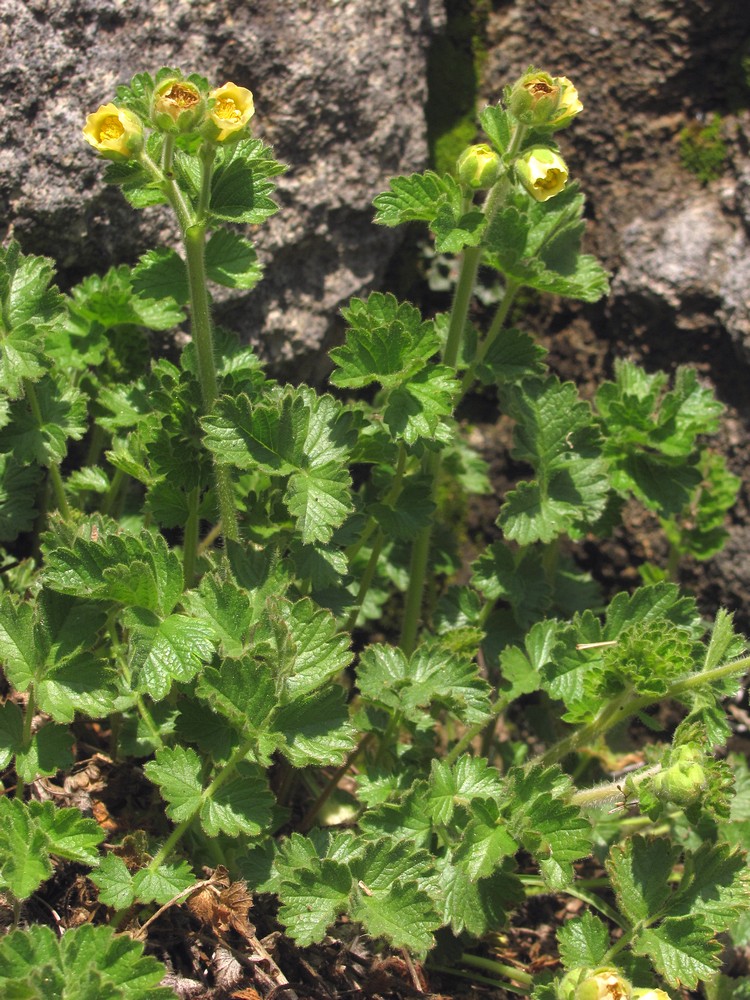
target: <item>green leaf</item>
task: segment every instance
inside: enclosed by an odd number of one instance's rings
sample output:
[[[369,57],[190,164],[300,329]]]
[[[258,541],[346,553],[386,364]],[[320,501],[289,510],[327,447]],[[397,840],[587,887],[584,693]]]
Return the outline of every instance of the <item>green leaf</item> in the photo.
[[[533,465],[537,478],[534,483],[522,482],[508,494],[497,521],[507,537],[525,546],[535,541],[550,542],[559,535],[572,533],[595,521],[604,512],[609,492],[606,462],[602,457],[599,439],[589,405],[580,400],[573,383],[560,383],[556,376],[543,380],[525,380],[520,387],[509,386],[507,390],[507,409],[516,422],[514,457]]]
[[[599,918],[588,911],[581,916],[569,919],[557,932],[559,944],[560,959],[568,970],[583,967],[596,968],[603,965],[605,957],[610,947],[610,937],[607,925]]]
[[[172,990],[158,986],[166,972],[164,966],[152,957],[143,955],[143,946],[126,935],[116,935],[110,927],[85,925],[69,929],[58,939],[49,927],[36,925],[24,930],[13,931],[0,941],[0,985],[7,997],[22,1000],[56,997],[60,1000],[144,1000],[166,1000],[176,997]]]
[[[51,377],[46,376],[31,389],[36,396],[33,403],[27,398],[15,400],[10,404],[10,422],[0,430],[0,451],[12,453],[15,460],[22,464],[35,463],[45,466],[60,463],[66,457],[69,440],[80,440],[87,429],[86,399],[81,392],[69,385],[65,386]]]
[[[353,299],[343,314],[349,325],[345,345],[331,351],[331,358],[337,366],[329,379],[336,386],[359,388],[376,381],[386,388],[395,387],[424,368],[429,359],[438,349],[438,340],[433,323],[423,321],[420,312],[408,303],[399,303],[394,296],[375,292],[366,300]]]
[[[432,229],[436,236],[435,248],[438,253],[458,254],[466,247],[477,247],[482,239],[486,224],[486,218],[483,212],[475,209],[464,213],[460,209],[456,210],[453,205],[444,203],[440,206],[436,215],[431,224]]]
[[[508,832],[505,820],[500,816],[498,807],[495,801],[488,800],[484,802],[474,802],[468,812],[470,819],[464,829],[460,842],[453,854],[454,861],[473,880],[484,878],[495,874],[499,864],[504,858],[514,855],[518,848],[518,844]]]
[[[48,776],[66,768],[73,762],[72,749],[72,736],[67,727],[47,723],[34,733],[27,748],[17,750],[15,766],[18,777],[28,784],[40,776]]]
[[[46,838],[46,848],[49,854],[85,865],[96,866],[99,862],[98,845],[105,839],[105,831],[101,829],[95,820],[83,817],[77,809],[56,807],[51,801],[42,803],[31,801],[28,805],[29,815]]]
[[[432,706],[445,707],[453,714],[467,722],[478,722],[490,717],[489,693],[486,683],[478,677],[476,664],[449,653],[437,646],[421,646],[408,661],[400,649],[383,645],[368,647],[362,654],[358,670],[358,685],[363,698],[390,711],[398,713],[421,729],[432,728],[433,720],[429,713]]]
[[[113,854],[106,854],[102,859],[98,868],[89,875],[90,880],[99,888],[99,900],[103,905],[111,907],[116,910],[124,910],[131,905],[135,897],[133,878],[124,861],[120,856]]]
[[[23,747],[23,714],[19,706],[10,701],[6,701],[0,708],[0,768],[4,769],[10,764],[15,754]]]
[[[589,855],[591,849],[592,833],[590,824],[581,814],[580,809],[569,803],[570,781],[557,767],[547,768],[537,764],[525,768],[513,767],[506,776],[506,791],[502,806],[510,834],[538,859],[543,878],[552,889],[559,891],[571,883],[573,876],[572,862]]]
[[[518,283],[541,291],[593,302],[608,292],[607,274],[593,257],[580,253],[581,238],[584,230],[583,215],[584,199],[573,183],[553,199],[543,203],[519,191],[514,202],[496,214],[486,231],[487,262]]]
[[[393,946],[407,949],[417,956],[423,957],[434,944],[433,932],[440,926],[441,921],[427,893],[413,884],[400,880],[392,882],[387,893],[374,893],[370,895],[360,888],[356,895],[351,911],[352,917],[362,923],[370,936],[384,938]]]
[[[19,900],[28,899],[52,874],[52,866],[48,856],[46,835],[31,815],[24,802],[6,797],[0,798],[0,884],[7,889]],[[2,953],[2,945],[0,941],[0,956]]]
[[[247,736],[254,732],[263,733],[270,724],[269,719],[277,704],[276,687],[271,667],[248,656],[238,660],[224,659],[219,669],[209,667],[203,671],[196,687],[196,694],[210,704],[213,709],[227,719]]]
[[[485,759],[462,756],[452,765],[433,759],[429,784],[429,808],[434,823],[444,825],[451,822],[456,806],[468,806],[475,800],[491,800],[499,797],[502,789],[499,773],[490,767]]]
[[[62,312],[63,301],[56,287],[50,284],[54,275],[54,264],[48,258],[22,255],[18,243],[12,240],[6,248],[0,248],[0,310],[2,317],[0,324],[0,385],[4,394],[13,399],[23,395],[23,380],[38,381],[47,367],[43,359],[45,337]]]
[[[187,863],[183,861],[176,864],[163,864],[153,871],[149,868],[142,869],[136,873],[132,880],[132,891],[135,897],[141,902],[147,903],[152,901],[162,905],[168,903],[178,895],[193,886],[196,881],[195,876]]]
[[[296,872],[294,883],[284,882],[279,889],[282,906],[279,912],[279,918],[295,941],[303,947],[322,940],[327,929],[346,908],[352,887],[352,877],[349,866],[326,858],[316,871],[304,870]]]
[[[226,144],[220,148],[221,160],[213,172],[209,212],[216,219],[239,223],[260,224],[277,211],[278,207],[270,196],[274,192],[275,183],[270,179],[286,169],[274,160],[271,150],[258,139],[247,139],[231,144]]]
[[[476,369],[477,376],[485,385],[497,384],[501,385],[518,382],[527,377],[544,375],[547,367],[542,360],[547,353],[547,349],[535,343],[531,336],[516,329],[512,328],[504,331],[491,343],[485,356]]]
[[[200,811],[200,819],[203,830],[210,838],[222,833],[230,837],[237,837],[241,834],[256,837],[270,826],[275,800],[268,787],[265,770],[250,762],[242,762],[237,766],[234,775],[210,795],[206,796]]]
[[[695,853],[686,853],[682,877],[678,887],[669,903],[668,912],[670,916],[700,915],[711,929],[717,933],[726,930],[747,907],[750,900],[750,875],[745,854],[724,843],[713,844],[706,842],[701,845]]]
[[[290,513],[295,519],[303,543],[328,542],[334,529],[342,524],[352,508],[350,493],[351,480],[345,466],[352,441],[347,418],[340,404],[329,396],[318,396],[308,387],[283,390],[267,402],[253,405],[245,395],[235,399],[224,397],[218,401],[215,414],[204,418],[207,446],[224,461],[245,470],[255,468],[270,475],[288,477],[284,501]]]
[[[73,288],[71,308],[73,312],[108,329],[119,326],[139,326],[155,330],[169,330],[185,320],[185,315],[172,297],[147,297],[137,291],[134,282],[138,276],[141,289],[145,286],[143,280],[153,262],[167,260],[166,256],[154,252],[152,256],[144,258],[143,269],[133,271],[126,265],[112,268],[103,276],[92,275]],[[158,290],[163,283],[160,278],[156,287],[146,279],[146,288],[151,292]]]
[[[435,440],[450,442],[453,436],[444,420],[452,415],[454,399],[458,391],[458,384],[450,368],[442,365],[433,365],[424,369],[405,382],[389,392],[383,418],[394,440],[413,444],[420,439]]]
[[[31,530],[38,515],[37,505],[42,471],[37,465],[21,465],[9,454],[0,454],[0,540],[7,542],[15,541],[18,535]]]
[[[391,178],[389,191],[379,195],[373,200],[376,210],[375,222],[386,226],[393,227],[409,221],[424,221],[431,223],[443,203],[460,204],[461,194],[456,182],[448,175],[441,177],[429,170],[424,173]]]
[[[172,614],[161,620],[153,613],[141,608],[130,608],[123,616],[123,623],[129,631],[130,660],[136,689],[148,693],[157,702],[167,695],[174,681],[189,682],[212,657],[214,651],[211,628],[204,623],[180,614]]]
[[[293,766],[301,768],[313,764],[340,764],[355,745],[355,732],[350,723],[345,701],[343,688],[334,684],[315,694],[295,697],[293,701],[279,709],[274,721],[274,729],[284,736],[284,743],[280,750]]]
[[[483,129],[497,151],[502,154],[507,151],[511,141],[512,129],[510,115],[499,105],[485,107],[479,117]]]
[[[211,630],[213,639],[217,642],[225,655],[231,657],[239,657],[243,652],[248,630],[254,618],[254,611],[249,593],[231,580],[224,579],[217,574],[206,574],[201,579],[198,590],[189,591],[184,595],[183,604],[192,617],[199,620]]]
[[[370,513],[378,522],[386,537],[406,541],[415,538],[419,531],[430,523],[430,519],[436,508],[432,495],[432,483],[428,476],[414,475],[404,479],[402,489],[396,500],[390,503],[375,503],[370,508]]]
[[[156,752],[155,759],[144,766],[144,772],[149,779],[159,786],[160,793],[167,803],[167,815],[176,822],[181,822],[190,818],[198,812],[202,803],[202,761],[193,749],[177,746],[173,748],[162,747]]]
[[[189,285],[187,269],[184,260],[176,251],[166,248],[158,248],[147,251],[132,270],[132,288],[136,295],[146,299],[160,300],[170,298],[180,305],[185,305],[189,300]]]
[[[695,989],[699,981],[713,978],[720,965],[721,944],[711,938],[711,932],[699,915],[665,919],[658,927],[648,928],[639,934],[633,946],[635,954],[648,956],[658,971],[666,980],[668,984],[676,988],[683,987]]]
[[[655,838],[647,839],[641,836],[635,836],[612,848],[607,866],[616,892],[619,906],[626,917],[634,923],[656,918],[662,912],[671,893],[669,878],[673,866],[679,854],[679,848],[674,847],[667,838]]]
[[[208,279],[227,287],[249,290],[254,288],[262,276],[262,267],[258,261],[254,246],[250,241],[224,228],[213,231],[205,249],[206,268]]]
[[[541,618],[551,605],[552,593],[543,562],[543,552],[537,548],[530,548],[513,551],[510,547],[502,542],[495,542],[485,550],[473,566],[472,583],[489,599],[495,601],[501,598],[510,603],[515,618],[521,628],[528,629]]]

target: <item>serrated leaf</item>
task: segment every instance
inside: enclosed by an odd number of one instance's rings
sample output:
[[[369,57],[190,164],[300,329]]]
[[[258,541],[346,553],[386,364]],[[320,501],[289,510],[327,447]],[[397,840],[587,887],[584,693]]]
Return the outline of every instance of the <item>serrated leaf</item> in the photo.
[[[156,752],[155,760],[147,763],[144,768],[145,775],[159,787],[160,793],[167,803],[167,814],[177,822],[189,819],[199,811],[202,801],[202,761],[193,749],[178,746],[171,748],[163,747]]]
[[[633,946],[635,954],[648,956],[658,971],[672,987],[678,988],[682,986],[693,990],[700,980],[710,979],[714,976],[720,964],[721,945],[711,937],[711,932],[699,915],[665,919],[658,927],[646,929],[639,934]]]
[[[544,376],[547,367],[542,360],[547,353],[547,349],[536,343],[531,336],[516,329],[504,330],[491,344],[481,364],[477,366],[476,375],[485,384],[497,384],[502,385],[519,381],[530,376]]]
[[[0,801],[0,883],[11,892],[16,899],[23,900],[32,895],[42,883],[52,875],[52,869],[47,850],[47,838],[22,801],[2,797]]]
[[[270,826],[275,800],[268,786],[264,770],[257,765],[247,762],[241,762],[230,779],[218,787],[210,796],[206,796],[200,811],[201,826],[208,836],[213,837],[221,833],[237,838],[241,833],[256,837]]]
[[[469,812],[470,818],[463,832],[460,842],[454,851],[453,859],[471,879],[481,879],[493,875],[497,870],[502,859],[514,855],[519,846],[508,831],[505,819],[501,817],[495,801],[488,800],[484,802],[474,802]]]
[[[746,856],[740,851],[734,850],[726,843],[703,843],[694,854],[687,853],[681,881],[668,906],[669,916],[701,915],[707,925],[715,932],[725,931],[739,915],[745,911],[750,900],[750,876],[748,872]]]
[[[148,693],[157,702],[167,695],[174,681],[190,681],[213,656],[212,630],[204,623],[180,614],[172,614],[161,620],[154,614],[141,608],[131,608],[123,615],[123,622],[129,631],[131,662],[136,689]]]
[[[500,105],[485,107],[479,117],[483,129],[498,152],[502,154],[506,151],[511,141],[512,129],[510,116]]]
[[[381,502],[373,504],[370,508],[370,513],[378,522],[386,537],[406,541],[414,539],[421,529],[427,527],[436,508],[432,493],[432,484],[428,477],[418,476],[405,477],[401,491],[396,499],[390,503]]]
[[[302,768],[311,764],[339,764],[355,744],[355,732],[349,721],[342,688],[335,684],[313,695],[299,696],[279,710],[274,720],[274,729],[284,736],[284,745],[279,749],[293,766]]]
[[[30,742],[25,748],[17,750],[15,766],[18,777],[26,783],[30,783],[38,777],[55,774],[59,770],[65,770],[73,762],[72,749],[72,736],[67,727],[48,723],[37,730],[32,736]]]
[[[477,247],[481,241],[486,227],[486,215],[477,209],[464,212],[450,204],[444,203],[439,207],[436,215],[431,223],[431,228],[435,234],[435,248],[438,253],[458,254],[466,247]]]
[[[79,315],[108,329],[118,326],[136,325],[155,330],[166,330],[174,327],[184,320],[184,314],[172,297],[150,298],[137,293],[133,284],[135,272],[125,265],[109,269],[104,276],[91,275],[72,289],[72,310]]]
[[[587,911],[582,916],[569,919],[557,932],[561,961],[568,970],[583,967],[595,968],[601,966],[610,947],[610,935],[606,924],[598,917]]]
[[[85,925],[69,929],[59,940],[49,927],[36,925],[24,930],[17,930],[0,940],[0,984],[7,996],[25,1000],[58,997],[62,1000],[94,1000],[105,997],[115,1000],[168,1000],[176,995],[169,989],[158,986],[165,974],[165,967],[152,957],[143,955],[143,946],[126,935],[116,935],[110,927]]]
[[[207,447],[221,457],[223,461],[243,469],[256,468],[271,475],[289,477],[284,498],[287,507],[296,520],[303,543],[328,542],[334,529],[341,525],[352,508],[350,493],[351,480],[345,466],[351,440],[348,423],[340,404],[329,396],[318,396],[306,387],[282,391],[269,401],[254,405],[243,395],[236,400],[224,397],[217,403],[216,414],[204,419]]]
[[[262,734],[278,702],[273,674],[268,665],[249,656],[237,660],[224,659],[219,669],[209,667],[203,671],[196,687],[196,694],[209,703],[214,710],[218,712],[247,735],[255,731]]]
[[[499,798],[502,786],[498,772],[490,767],[484,758],[462,756],[452,765],[436,760],[432,761],[429,785],[429,809],[434,822],[440,824],[447,824],[452,820],[455,808],[459,806],[468,806],[476,799],[482,800]]]
[[[27,532],[31,530],[38,515],[37,503],[42,475],[41,469],[35,465],[21,465],[10,455],[3,453],[0,457],[0,540],[7,542],[15,541],[19,534]]]
[[[176,251],[166,248],[158,248],[147,251],[132,270],[132,286],[134,292],[144,298],[158,300],[170,297],[181,306],[189,302],[189,286],[187,270],[184,260]]]
[[[82,393],[70,385],[65,386],[50,376],[45,376],[33,389],[35,396],[34,405],[26,398],[13,401],[10,406],[10,420],[0,431],[0,451],[12,453],[15,460],[23,464],[34,463],[45,466],[60,463],[66,457],[69,440],[80,440],[87,429],[86,400]]]
[[[106,854],[102,859],[97,870],[90,874],[89,879],[99,888],[99,901],[104,905],[119,911],[124,910],[131,905],[135,897],[133,882],[133,878],[124,861],[121,857],[113,854]]]
[[[205,248],[206,268],[208,279],[229,288],[252,289],[262,277],[262,267],[258,261],[254,246],[250,241],[224,228],[219,228],[212,233]]]
[[[440,926],[441,921],[427,893],[414,885],[397,879],[386,894],[376,893],[369,895],[360,889],[351,910],[352,917],[362,923],[370,936],[384,938],[395,947],[405,948],[417,956],[424,956],[434,944],[433,932]]]
[[[147,868],[142,869],[133,876],[132,883],[132,891],[135,898],[144,903],[155,902],[162,905],[168,903],[176,896],[191,887],[196,881],[195,876],[187,863],[183,861],[175,864],[163,864],[154,870]]]
[[[286,927],[288,932],[300,946],[304,947],[321,940],[327,929],[346,908],[352,886],[352,877],[349,866],[326,858],[317,871],[302,870],[297,873],[293,884],[284,882],[278,891],[283,904],[279,912],[279,919]]]
[[[31,801],[28,805],[29,814],[32,820],[45,836],[47,851],[55,856],[90,866],[96,866],[99,860],[98,845],[105,839],[105,833],[93,819],[83,817],[76,808],[59,808],[49,801],[42,803]]]
[[[440,177],[431,170],[424,173],[391,178],[389,191],[379,195],[373,200],[376,210],[375,223],[392,227],[410,221],[421,221],[432,222],[442,204],[447,201],[452,203],[460,198],[460,192],[455,181],[449,176]]]
[[[388,393],[387,401],[383,414],[383,419],[394,440],[413,444],[420,439],[448,441],[453,437],[443,420],[452,415],[454,398],[458,390],[458,384],[450,368],[442,365],[433,365],[420,371],[411,378]]]
[[[15,754],[23,745],[23,715],[19,706],[10,701],[6,701],[0,708],[0,768],[4,769],[9,765]]]
[[[279,206],[270,198],[275,186],[271,178],[285,169],[273,159],[271,150],[258,139],[247,139],[221,148],[222,157],[213,174],[209,207],[210,214],[216,219],[239,223],[260,224],[277,211]]]
[[[627,918],[634,923],[657,917],[664,907],[671,893],[668,877],[679,854],[679,848],[673,846],[667,838],[647,838],[635,836],[611,849],[608,867],[620,908]]]
[[[532,463],[537,477],[535,482],[522,482],[508,494],[498,520],[506,536],[524,546],[536,541],[550,542],[561,534],[569,533],[594,521],[604,512],[609,492],[609,481],[590,407],[578,398],[577,389],[570,383],[561,384],[555,376],[544,380],[525,380],[520,387],[508,386],[508,411],[517,422],[514,439],[514,457]]]

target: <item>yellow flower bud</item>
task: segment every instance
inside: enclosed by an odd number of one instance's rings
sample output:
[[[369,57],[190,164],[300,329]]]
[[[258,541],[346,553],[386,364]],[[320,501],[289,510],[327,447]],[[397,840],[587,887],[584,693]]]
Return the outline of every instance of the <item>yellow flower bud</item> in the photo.
[[[153,118],[159,128],[172,132],[176,131],[183,132],[189,131],[197,125],[203,116],[205,109],[203,97],[195,85],[185,80],[172,79],[166,81],[155,91],[153,101]]]
[[[521,155],[515,162],[516,171],[519,179],[528,192],[538,201],[543,202],[560,193],[566,185],[568,178],[568,168],[560,155],[545,147],[533,147]]]
[[[499,156],[491,147],[485,144],[475,144],[464,150],[457,160],[456,169],[460,181],[474,190],[486,190],[492,187],[498,179],[502,171],[502,164]]]
[[[556,129],[564,127],[583,110],[583,105],[579,99],[577,89],[567,77],[557,77],[554,82],[561,88],[560,98],[557,110],[549,123]]]
[[[574,993],[574,1000],[630,1000],[631,994],[631,985],[619,975],[616,969],[606,967],[595,970],[578,984]]]
[[[84,138],[105,157],[111,159],[128,158],[138,153],[142,146],[143,127],[140,121],[135,114],[126,109],[120,108],[113,104],[99,106],[97,111],[88,115],[83,132]]]
[[[215,141],[224,141],[227,137],[243,128],[254,114],[254,107],[253,96],[250,90],[228,82],[221,87],[211,91],[208,97],[214,102],[209,111],[209,117],[219,131]]]
[[[512,88],[509,101],[509,110],[523,124],[531,126],[543,126],[548,124],[557,112],[562,90],[561,82],[552,78],[549,74],[530,69]]]

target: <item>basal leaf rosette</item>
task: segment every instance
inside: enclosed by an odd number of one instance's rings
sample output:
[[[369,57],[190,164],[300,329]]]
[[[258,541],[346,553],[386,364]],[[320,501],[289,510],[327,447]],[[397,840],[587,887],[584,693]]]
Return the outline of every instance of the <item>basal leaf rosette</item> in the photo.
[[[217,131],[215,141],[222,142],[229,138],[239,138],[240,134],[254,114],[254,104],[252,92],[246,88],[237,86],[233,82],[229,82],[210,92],[209,118],[212,125]]]
[[[111,103],[99,107],[97,111],[88,115],[83,132],[84,137],[103,157],[114,160],[130,159],[139,153],[143,144],[143,126],[135,114],[124,108],[120,108]]]

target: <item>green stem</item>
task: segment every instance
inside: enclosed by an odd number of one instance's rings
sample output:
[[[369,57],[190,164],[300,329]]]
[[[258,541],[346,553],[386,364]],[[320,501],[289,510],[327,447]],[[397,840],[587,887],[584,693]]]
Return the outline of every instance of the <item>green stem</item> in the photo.
[[[584,808],[598,807],[606,804],[624,801],[625,795],[622,790],[622,781],[601,784],[587,789],[581,789],[572,794],[570,798],[571,804]],[[643,768],[629,776],[629,781],[636,787],[645,779],[661,772],[661,765],[657,764],[652,766]]]
[[[118,498],[122,486],[125,480],[126,475],[121,469],[116,468],[109,488],[101,503],[101,513],[106,514],[110,514]]]
[[[476,377],[477,370],[484,361],[491,348],[500,335],[516,295],[521,286],[508,277],[503,298],[496,311],[486,337],[478,347],[474,360],[463,376],[461,387],[461,398],[471,387]]]
[[[195,573],[199,535],[199,519],[200,489],[197,485],[190,492],[187,499],[188,503],[188,515],[184,530],[183,545],[183,570],[185,585],[188,589],[192,587],[195,579]]]
[[[661,697],[645,696],[634,696],[631,691],[625,691],[603,708],[593,721],[552,746],[538,760],[543,764],[548,765],[559,761],[583,745],[592,744],[600,737],[620,721],[658,701],[680,697],[689,691],[734,675],[740,676],[750,669],[750,656],[745,657],[689,676],[674,682]]]
[[[519,983],[529,986],[533,985],[533,976],[524,971],[498,961],[477,956],[467,953],[463,953],[461,957],[462,963],[473,967],[496,973],[498,975],[514,980]]]
[[[58,508],[64,519],[68,520],[72,514],[65,494],[63,482],[57,463],[51,462],[48,468],[49,478]],[[33,383],[27,379],[23,379],[24,392],[35,421],[39,429],[43,426],[44,421],[41,411],[37,394]]]
[[[475,724],[466,731],[458,742],[444,758],[444,762],[448,765],[452,765],[462,753],[466,750],[473,740],[477,736],[487,727],[488,723],[486,721]],[[504,698],[499,697],[492,707],[493,720],[504,711],[508,704],[508,700]]]
[[[528,989],[507,982],[499,983],[496,979],[492,979],[478,974],[463,972],[452,967],[440,965],[428,960],[426,964],[427,969],[467,980],[474,983],[480,983],[495,987],[496,990],[499,986],[504,990],[525,996],[529,993]]]
[[[410,656],[416,647],[417,636],[421,622],[421,616],[431,540],[431,524],[419,532],[413,544],[411,555],[409,581],[406,598],[400,645],[405,655]],[[432,492],[431,497],[434,501],[440,465],[440,457],[438,453],[430,452],[424,461],[423,470],[432,483]]]
[[[344,631],[350,632],[354,629],[364,601],[376,572],[378,563],[384,540],[383,532],[378,530],[368,562],[360,582],[354,605],[347,620]]]
[[[205,788],[201,794],[200,802],[191,815],[178,825],[154,857],[148,867],[148,871],[156,871],[171,853],[190,827],[199,813],[204,802],[212,798],[215,794],[226,782],[232,778],[237,767],[247,755],[255,747],[256,739],[246,741],[237,748],[209,785]]]
[[[33,684],[29,689],[29,694],[25,710],[22,734],[22,746],[24,751],[28,750],[32,739],[32,734],[31,729],[36,706]],[[25,788],[25,782],[18,774],[15,793],[15,798],[19,799],[23,799]]]
[[[196,351],[204,410],[208,411],[216,399],[218,392],[208,294],[206,282],[205,259],[205,225],[193,225],[183,233],[188,272],[191,304],[191,329]],[[215,481],[224,538],[238,541],[239,533],[230,469],[214,458]]]

